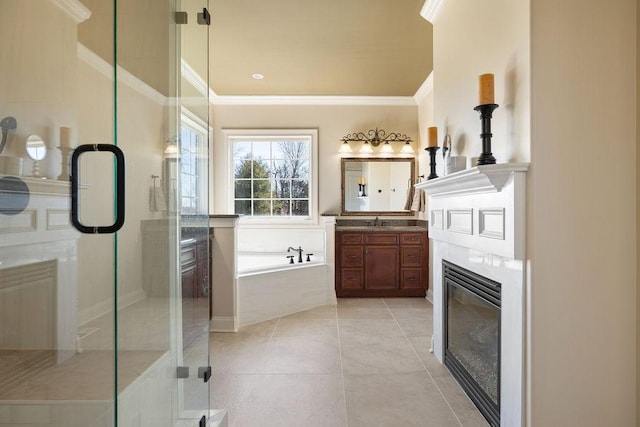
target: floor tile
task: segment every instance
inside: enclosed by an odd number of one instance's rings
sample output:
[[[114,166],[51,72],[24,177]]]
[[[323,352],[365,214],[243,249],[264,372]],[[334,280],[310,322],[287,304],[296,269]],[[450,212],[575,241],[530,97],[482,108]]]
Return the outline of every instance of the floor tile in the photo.
[[[229,425],[237,427],[289,426],[330,427],[389,426],[486,427],[484,419],[444,366],[430,352],[432,329],[432,308],[430,302],[417,298],[383,299],[379,298],[363,299],[339,299],[337,305],[321,307],[243,328],[236,334],[212,334],[211,344],[212,364],[214,368],[214,391],[211,398],[215,408],[229,410]]]
[[[236,427],[335,427],[347,426],[343,382],[340,374],[334,375],[260,375],[256,377],[241,407],[237,417],[230,417],[230,425]]]
[[[390,311],[386,308],[374,308],[368,307],[348,306],[338,305],[337,310],[337,314],[339,319],[391,319],[393,318]]]
[[[335,374],[340,373],[340,354],[337,336],[317,334],[306,336],[294,336],[274,337],[269,341],[261,364],[258,370],[259,373],[268,374],[284,373],[291,374]]]
[[[459,422],[434,384],[429,375],[424,372],[420,373],[397,375],[345,375],[345,390],[347,411],[349,427],[390,426],[410,426],[459,427]]]
[[[378,340],[341,342],[342,369],[345,374],[397,373],[420,372],[424,372],[424,366],[405,337],[379,337]]]

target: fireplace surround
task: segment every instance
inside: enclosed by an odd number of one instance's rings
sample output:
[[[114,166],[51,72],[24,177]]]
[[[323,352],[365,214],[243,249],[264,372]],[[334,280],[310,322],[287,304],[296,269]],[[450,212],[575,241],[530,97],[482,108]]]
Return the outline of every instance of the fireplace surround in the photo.
[[[428,297],[433,302],[433,351],[436,358],[443,364],[445,359],[444,277],[443,262],[451,263],[501,285],[499,334],[500,338],[499,358],[500,362],[498,390],[500,426],[520,426],[524,424],[525,408],[525,273],[525,212],[527,163],[510,163],[508,164],[483,165],[417,184],[416,188],[425,190],[428,197],[429,236],[431,243],[431,261],[432,280]]]

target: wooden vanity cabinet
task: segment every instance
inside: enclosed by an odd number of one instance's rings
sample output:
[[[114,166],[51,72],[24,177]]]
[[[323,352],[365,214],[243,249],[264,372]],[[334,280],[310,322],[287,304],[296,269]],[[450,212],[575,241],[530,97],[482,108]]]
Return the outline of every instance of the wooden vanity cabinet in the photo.
[[[365,232],[337,231],[336,236],[336,293],[338,297],[391,297],[424,296],[428,286],[428,248],[426,231],[412,232]]]

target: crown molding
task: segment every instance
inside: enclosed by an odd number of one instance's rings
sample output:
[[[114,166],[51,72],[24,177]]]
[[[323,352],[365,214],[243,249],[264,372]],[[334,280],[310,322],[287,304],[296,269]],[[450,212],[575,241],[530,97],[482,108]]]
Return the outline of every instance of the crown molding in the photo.
[[[78,0],[51,0],[53,4],[62,10],[73,19],[76,24],[80,24],[86,20],[91,16],[92,12]]]
[[[420,12],[420,15],[429,22],[433,23],[438,11],[444,2],[444,0],[426,0]]]
[[[433,71],[432,71],[415,93],[413,97],[416,104],[420,105],[427,95],[433,92]]]
[[[186,62],[184,58],[181,58],[181,74],[183,78],[201,94],[206,97],[208,90],[208,85],[206,81]]]
[[[365,106],[417,106],[413,97],[357,96],[231,96],[215,95],[210,98],[211,104],[218,105],[350,105],[354,106],[358,105]]]
[[[151,100],[160,105],[165,105],[167,98],[159,92],[123,68],[118,65],[117,70],[118,82],[127,86]],[[78,51],[78,58],[109,79],[114,80],[114,70],[113,66],[78,41],[77,47]]]

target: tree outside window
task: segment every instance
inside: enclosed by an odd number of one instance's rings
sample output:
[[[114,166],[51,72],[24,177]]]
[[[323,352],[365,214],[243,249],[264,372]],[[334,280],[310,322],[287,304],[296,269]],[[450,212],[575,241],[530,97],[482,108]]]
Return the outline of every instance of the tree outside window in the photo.
[[[311,140],[302,138],[260,138],[233,140],[234,208],[236,214],[258,217],[310,217],[310,211],[310,158]]]

